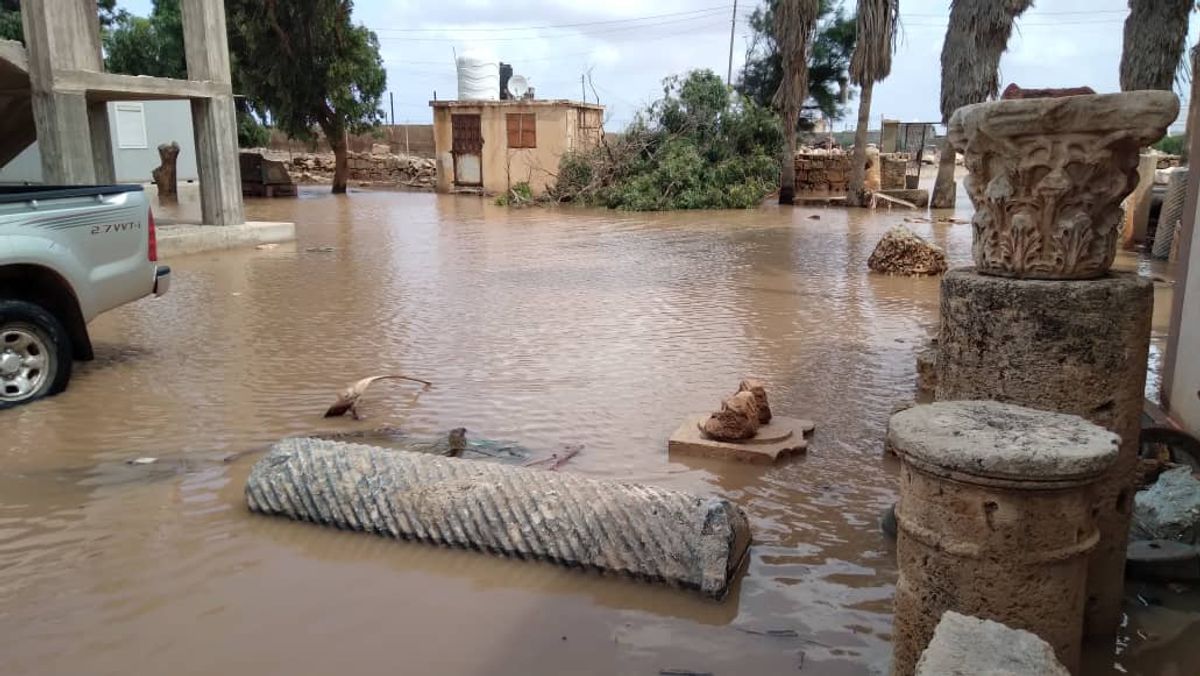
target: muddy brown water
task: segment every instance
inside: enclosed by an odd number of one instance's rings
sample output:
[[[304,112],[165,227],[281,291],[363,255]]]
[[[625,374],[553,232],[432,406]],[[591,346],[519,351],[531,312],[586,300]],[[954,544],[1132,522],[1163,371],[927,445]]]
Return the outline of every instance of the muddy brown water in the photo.
[[[876,240],[905,214],[768,206],[756,211],[653,214],[548,209],[504,210],[478,198],[378,192],[336,197],[306,189],[299,199],[249,202],[252,219],[296,221],[298,242],[269,250],[239,250],[175,259],[172,293],[116,310],[93,323],[98,359],[82,366],[66,394],[0,416],[0,674],[656,674],[669,669],[718,674],[863,674],[887,670],[895,559],[876,518],[896,498],[896,463],[882,453],[881,437],[891,408],[914,395],[914,352],[937,317],[937,280],[868,276],[865,263]],[[586,446],[567,468],[592,476],[716,493],[737,501],[752,519],[755,542],[746,574],[728,601],[716,604],[689,593],[531,563],[389,540],[249,515],[241,489],[255,455],[223,463],[224,456],[258,449],[283,436],[392,424],[428,436],[462,425],[475,437],[511,440],[547,454],[570,442]],[[685,415],[710,408],[747,373],[767,379],[775,411],[817,421],[808,455],[769,468],[667,457],[665,439]],[[1136,587],[1117,648],[1091,648],[1091,672],[1188,673],[1200,658],[1200,627],[1193,592]],[[419,399],[408,384],[377,383],[364,402],[367,421],[321,419],[337,388],[363,375],[396,370],[436,381]],[[913,223],[914,230],[946,248],[956,265],[969,262],[970,226]],[[138,455],[161,458],[154,465],[127,466]]]

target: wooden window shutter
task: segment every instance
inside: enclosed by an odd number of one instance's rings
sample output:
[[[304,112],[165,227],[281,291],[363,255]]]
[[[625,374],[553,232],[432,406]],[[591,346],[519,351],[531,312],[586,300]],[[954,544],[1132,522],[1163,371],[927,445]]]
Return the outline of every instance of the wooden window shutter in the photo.
[[[524,148],[536,148],[536,114],[530,113],[508,113],[506,117],[507,143],[509,148],[515,149]]]
[[[530,113],[523,115],[522,128],[522,147],[529,148],[537,148],[536,131],[536,114]]]
[[[521,148],[521,114],[506,114],[507,147],[511,148]]]

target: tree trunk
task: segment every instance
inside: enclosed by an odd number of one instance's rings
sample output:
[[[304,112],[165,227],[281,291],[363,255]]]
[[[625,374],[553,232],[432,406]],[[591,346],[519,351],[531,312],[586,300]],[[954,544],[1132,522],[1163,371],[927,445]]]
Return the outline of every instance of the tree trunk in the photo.
[[[1196,128],[1200,121],[1196,118],[1200,117],[1200,103],[1197,99],[1197,95],[1200,95],[1200,41],[1190,50],[1191,85],[1188,109],[1186,116],[1185,139],[1181,153],[1182,162],[1185,167],[1189,163],[1191,143],[1195,138]]]
[[[956,151],[950,143],[948,136],[943,139],[942,151],[933,193],[930,202],[930,208],[954,208],[956,201],[956,181],[955,177],[956,163]],[[924,149],[917,149],[918,154]],[[916,161],[920,161],[919,154]]]
[[[346,132],[342,129],[328,135],[328,139],[335,156],[335,169],[332,184],[332,193],[337,194],[347,193],[348,175],[348,144]]]
[[[873,82],[867,81],[861,85],[860,99],[851,168],[851,173],[847,198],[847,206],[864,206],[869,198],[865,189],[866,163],[866,150],[870,110],[873,88]]]
[[[160,144],[157,148],[160,158],[160,166],[152,170],[152,178],[157,187],[158,196],[161,201],[175,201],[177,197],[177,158],[180,152],[180,146],[175,141],[168,143]]]
[[[795,170],[795,158],[797,142],[796,123],[796,116],[785,114],[785,150],[781,165],[781,181],[779,197],[779,205],[794,205],[796,175]]]

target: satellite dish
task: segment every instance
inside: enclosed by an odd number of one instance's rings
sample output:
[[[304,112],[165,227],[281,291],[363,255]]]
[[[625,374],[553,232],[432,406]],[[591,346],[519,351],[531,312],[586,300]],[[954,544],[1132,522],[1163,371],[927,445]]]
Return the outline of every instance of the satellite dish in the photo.
[[[508,82],[508,90],[514,99],[520,99],[524,97],[529,88],[529,84],[526,78],[520,75],[513,75]]]

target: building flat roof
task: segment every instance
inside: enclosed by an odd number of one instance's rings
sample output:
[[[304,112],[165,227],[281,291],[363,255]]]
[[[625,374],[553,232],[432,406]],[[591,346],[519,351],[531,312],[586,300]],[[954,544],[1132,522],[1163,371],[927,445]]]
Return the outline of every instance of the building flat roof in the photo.
[[[430,106],[436,108],[462,108],[515,106],[534,107],[566,107],[583,108],[604,111],[603,105],[579,101],[563,99],[551,99],[513,100],[439,100],[429,101]]]

